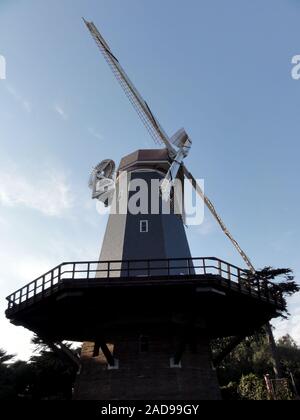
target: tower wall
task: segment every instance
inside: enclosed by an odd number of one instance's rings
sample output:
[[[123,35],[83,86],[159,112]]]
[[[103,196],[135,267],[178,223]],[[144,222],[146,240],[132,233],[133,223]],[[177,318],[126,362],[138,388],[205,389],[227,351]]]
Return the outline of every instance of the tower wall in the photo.
[[[119,364],[118,369],[109,369],[105,358],[101,351],[98,356],[93,357],[95,345],[94,343],[85,343],[82,350],[82,369],[76,384],[74,398],[82,400],[207,400],[217,400],[221,399],[216,373],[212,368],[210,350],[208,338],[204,336],[197,339],[197,349],[187,348],[182,358],[181,367],[171,367],[170,359],[174,351],[174,343],[172,338],[157,334],[149,335],[149,350],[141,353],[139,333],[126,333],[119,335],[113,344],[108,344]]]
[[[120,322],[112,317],[110,328],[106,331],[99,331],[99,337],[105,342],[119,364],[117,369],[110,369],[105,355],[97,352],[98,344],[92,343],[84,343],[81,356],[82,369],[77,381],[75,392],[75,399],[115,400],[119,399],[138,400],[165,399],[174,400],[179,399],[212,400],[221,398],[215,372],[212,368],[209,341],[209,332],[203,329],[201,333],[192,334],[193,348],[188,347],[185,328],[181,327],[180,338],[178,336],[178,320],[174,320],[165,331],[162,330],[163,320],[169,313],[158,315],[154,303],[142,319],[137,312],[133,319],[124,319],[122,332],[119,328]],[[110,275],[114,277],[141,276],[164,276],[168,274],[179,275],[191,274],[192,269],[188,260],[191,256],[182,218],[173,212],[165,215],[162,211],[163,202],[159,194],[158,214],[153,214],[149,211],[145,214],[110,214],[100,256],[99,268],[106,270],[104,261],[110,261],[109,267],[116,270]],[[148,210],[152,209],[151,180],[161,181],[170,166],[167,150],[136,151],[122,160],[118,172],[118,176],[123,171],[127,171],[129,183],[138,178],[143,179],[148,186]],[[176,258],[185,259],[179,262],[175,261],[170,272],[170,262],[156,262],[150,273],[144,263],[141,270],[138,262],[130,262],[130,268],[127,260],[163,260]],[[172,366],[171,359],[182,345],[186,347],[181,360],[181,366]],[[143,352],[140,341],[142,336],[147,338],[147,349]],[[125,194],[116,182],[116,196]],[[147,222],[147,232],[141,232],[141,222]],[[107,272],[98,273],[97,277],[107,276]],[[129,199],[136,193],[132,191],[129,195]],[[123,261],[119,265],[111,261]],[[116,300],[123,297],[116,295]],[[187,329],[192,327],[187,322]],[[194,318],[188,314],[186,318]],[[113,312],[113,300],[111,306]]]
[[[173,213],[169,214],[140,214],[134,215],[129,213],[125,214],[110,214],[100,256],[100,261],[118,260],[155,259],[180,258],[190,258],[191,256],[182,219],[179,215]],[[147,183],[149,192],[148,203],[151,209],[151,200],[150,193],[152,180],[161,180],[164,176],[154,171],[152,172],[131,172],[128,174],[129,182],[137,178],[141,178]],[[140,231],[141,224],[144,220],[148,226],[148,232],[144,233]],[[160,210],[162,206],[160,197],[160,206]],[[130,194],[129,199],[133,194]]]

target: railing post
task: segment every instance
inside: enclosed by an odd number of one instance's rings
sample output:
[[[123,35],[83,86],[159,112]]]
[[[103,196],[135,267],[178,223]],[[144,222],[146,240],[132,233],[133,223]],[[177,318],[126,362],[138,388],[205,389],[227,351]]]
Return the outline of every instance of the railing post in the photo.
[[[107,278],[110,278],[111,262],[109,260],[107,263]],[[122,266],[121,265],[121,270],[122,270]],[[121,276],[122,274],[122,273],[121,271]]]
[[[205,276],[207,274],[206,267],[206,263],[204,257],[202,260],[203,266],[203,270]]]
[[[222,277],[222,263],[219,259],[218,261],[218,264],[219,276]]]
[[[36,300],[37,288],[37,280],[35,280],[34,283],[34,302]]]
[[[227,277],[230,282],[231,280],[231,268],[229,264],[227,264]]]
[[[58,268],[58,286],[59,288],[59,284],[61,281],[61,264]]]
[[[241,291],[241,271],[238,267],[237,275],[238,273],[238,281],[239,291]]]
[[[248,283],[248,289],[249,295],[252,295],[252,289],[250,281],[248,279],[247,285]]]
[[[42,278],[42,297],[44,297],[45,283],[45,274]]]
[[[54,270],[51,271],[51,275],[50,288],[52,289],[53,288],[54,278]]]

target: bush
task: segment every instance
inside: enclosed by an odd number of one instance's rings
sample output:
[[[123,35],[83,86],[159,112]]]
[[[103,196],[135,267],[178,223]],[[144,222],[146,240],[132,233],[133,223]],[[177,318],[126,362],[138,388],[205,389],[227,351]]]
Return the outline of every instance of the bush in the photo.
[[[242,377],[238,387],[238,393],[241,399],[246,400],[268,400],[268,394],[264,380],[254,374],[250,374]]]

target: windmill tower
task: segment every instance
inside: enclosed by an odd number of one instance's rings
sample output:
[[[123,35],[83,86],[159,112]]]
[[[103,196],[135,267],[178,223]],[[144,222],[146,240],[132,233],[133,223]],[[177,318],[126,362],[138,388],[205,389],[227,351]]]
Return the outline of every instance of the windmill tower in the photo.
[[[119,399],[138,400],[220,399],[220,393],[214,368],[238,343],[277,316],[284,306],[281,290],[269,282],[249,283],[249,273],[256,273],[250,261],[226,227],[214,207],[184,163],[193,143],[183,128],[169,137],[128,77],[110,48],[93,23],[83,20],[114,74],[154,141],[163,147],[159,149],[137,150],[124,157],[117,168],[113,160],[104,160],[94,168],[89,183],[93,198],[112,209],[110,214],[99,260],[93,261],[63,263],[9,296],[6,314],[13,324],[23,326],[33,331],[58,351],[68,354],[80,368],[74,395],[75,399],[115,400]],[[248,266],[247,271],[214,257],[191,257],[184,227],[185,214],[180,194],[177,196],[176,181],[189,181]],[[135,200],[135,210],[146,195],[147,207],[145,211],[130,211],[129,204],[135,193],[136,182],[143,183],[147,192]],[[233,337],[227,348],[213,358],[210,348],[210,340],[218,337]],[[75,359],[63,344],[63,340],[84,342],[80,360]],[[150,194],[153,183],[158,186],[158,194]],[[119,211],[120,205],[125,202],[125,211]],[[167,203],[170,209],[166,214],[163,210]]]

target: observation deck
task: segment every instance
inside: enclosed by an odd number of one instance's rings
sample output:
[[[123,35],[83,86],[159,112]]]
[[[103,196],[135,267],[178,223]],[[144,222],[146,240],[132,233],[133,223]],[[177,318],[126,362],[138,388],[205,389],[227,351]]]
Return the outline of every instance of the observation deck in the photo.
[[[259,278],[250,282],[248,271],[214,257],[200,257],[179,259],[108,261],[66,262],[54,268],[7,297],[8,305],[6,316],[13,324],[23,326],[42,336],[52,340],[92,341],[98,338],[94,335],[102,334],[109,338],[114,330],[120,330],[121,325],[131,326],[166,327],[166,331],[170,330],[174,324],[185,324],[187,315],[196,329],[209,331],[211,338],[238,335],[249,335],[275,317],[279,316],[285,305],[282,291],[277,285]]]

